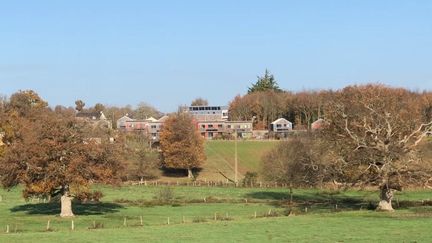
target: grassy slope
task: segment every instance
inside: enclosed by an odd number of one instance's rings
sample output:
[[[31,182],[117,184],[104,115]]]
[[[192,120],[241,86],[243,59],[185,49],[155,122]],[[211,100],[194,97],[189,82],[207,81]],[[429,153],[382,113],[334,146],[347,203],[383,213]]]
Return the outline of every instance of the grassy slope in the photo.
[[[211,180],[225,180],[218,172],[219,169],[221,171],[230,178],[234,178],[234,158],[235,150],[234,141],[208,141],[206,144],[206,148],[207,160],[203,170],[199,175],[199,179],[205,178]],[[238,153],[239,173],[242,175],[248,171],[257,172],[260,170],[260,164],[262,156],[268,151],[270,151],[277,143],[277,141],[238,141]]]
[[[232,203],[181,203],[175,207],[170,205],[149,207],[131,204],[118,204],[112,203],[118,199],[139,200],[151,200],[161,187],[130,186],[121,188],[99,187],[105,195],[102,205],[74,205],[75,213],[80,214],[73,219],[76,227],[75,233],[70,231],[71,219],[62,219],[57,216],[59,209],[49,204],[26,204],[20,195],[19,188],[6,192],[0,190],[3,200],[0,204],[0,242],[119,242],[128,242],[157,241],[161,242],[194,241],[219,242],[223,239],[227,241],[248,241],[261,242],[270,240],[279,241],[318,241],[322,242],[347,241],[427,241],[432,235],[428,229],[432,221],[432,207],[405,208],[389,214],[357,209],[368,201],[377,201],[377,192],[349,191],[341,193],[325,192],[314,190],[295,190],[294,200],[300,205],[296,216],[290,217],[251,219],[255,211],[260,216],[270,209],[281,212],[285,209],[278,202],[289,196],[285,189],[237,188],[178,187],[173,188],[177,200],[200,200],[205,197],[232,200]],[[398,194],[399,200],[421,200],[431,198],[431,191],[410,191]],[[215,212],[219,215],[229,214],[233,221],[212,221]],[[300,203],[312,200],[316,202],[309,210],[307,214],[301,212],[304,206]],[[93,221],[104,224],[104,229],[88,230]],[[16,225],[19,233],[4,234],[5,226],[9,225],[12,233]],[[43,232],[49,219],[54,232]],[[335,202],[343,212],[330,213]],[[144,226],[139,226],[139,216],[143,216]],[[208,222],[193,223],[193,219],[203,219]],[[127,218],[128,228],[123,226],[124,217]],[[248,204],[241,201],[245,198],[249,199]],[[171,225],[165,225],[169,216]],[[181,223],[184,215],[187,224]]]

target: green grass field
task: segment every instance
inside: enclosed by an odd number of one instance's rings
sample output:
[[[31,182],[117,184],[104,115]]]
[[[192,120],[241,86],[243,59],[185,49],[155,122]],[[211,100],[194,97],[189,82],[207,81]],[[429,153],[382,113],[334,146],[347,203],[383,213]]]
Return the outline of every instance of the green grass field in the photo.
[[[73,218],[75,230],[71,230],[71,219],[63,219],[57,216],[59,212],[59,205],[54,203],[26,202],[21,198],[20,187],[9,191],[0,191],[2,198],[0,205],[0,242],[149,242],[188,242],[192,241],[211,242],[229,241],[254,242],[272,241],[281,242],[350,242],[354,241],[405,242],[426,242],[432,240],[432,234],[429,230],[432,220],[432,207],[426,205],[430,204],[431,191],[407,191],[396,195],[399,207],[395,213],[382,213],[367,209],[369,205],[376,203],[378,193],[373,191],[324,191],[304,189],[294,190],[294,204],[291,208],[296,215],[286,216],[289,195],[286,189],[280,188],[187,187],[181,186],[171,188],[173,195],[171,202],[159,203],[154,199],[166,186],[126,186],[120,187],[96,186],[106,195],[100,204],[74,204],[74,211],[77,216]],[[50,231],[45,230],[50,220]],[[9,224],[9,233],[4,232]],[[144,220],[141,226],[140,216]],[[268,217],[269,210],[271,215],[276,217]],[[93,223],[97,226],[94,230]]]
[[[235,150],[234,141],[229,141],[215,140],[215,141],[206,141],[206,150],[207,160],[202,171],[199,174],[198,178],[203,180],[203,178],[216,181],[226,179],[218,173],[219,170],[223,172],[227,177],[234,178],[234,158]],[[267,152],[274,148],[278,141],[258,141],[248,140],[242,141],[241,139],[238,143],[238,163],[240,175],[244,175],[247,171],[256,172],[260,171],[260,167],[262,156]]]

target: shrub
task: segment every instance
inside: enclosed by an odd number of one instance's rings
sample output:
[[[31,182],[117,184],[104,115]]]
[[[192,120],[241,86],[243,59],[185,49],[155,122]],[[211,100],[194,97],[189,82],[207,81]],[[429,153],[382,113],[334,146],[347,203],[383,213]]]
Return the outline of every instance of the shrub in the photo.
[[[191,221],[194,223],[198,223],[207,222],[207,219],[206,219],[202,217],[196,217]]]
[[[83,203],[90,201],[95,202],[99,202],[102,197],[103,197],[103,193],[100,191],[94,191],[92,192],[86,191],[82,192],[78,193],[75,198],[81,202],[85,202]]]
[[[161,188],[156,194],[154,198],[156,198],[154,199],[160,202],[167,203],[168,203],[173,201],[175,197],[174,196],[174,192],[172,188],[168,187],[163,187],[165,188]]]
[[[258,173],[256,172],[248,172],[250,171],[246,172],[245,176],[243,180],[243,186],[251,186],[251,187],[257,183]]]

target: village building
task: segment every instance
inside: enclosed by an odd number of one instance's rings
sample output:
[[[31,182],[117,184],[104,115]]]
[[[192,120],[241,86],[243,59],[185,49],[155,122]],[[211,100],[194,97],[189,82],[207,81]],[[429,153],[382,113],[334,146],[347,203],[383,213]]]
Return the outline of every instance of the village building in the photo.
[[[103,128],[112,129],[112,124],[110,120],[108,120],[102,111],[98,112],[79,112],[76,114],[76,118],[79,120],[90,123],[91,125]]]
[[[185,111],[189,113],[198,121],[227,121],[228,119],[228,107],[226,106],[191,106],[185,109]]]
[[[315,121],[311,124],[311,129],[314,130],[318,130],[323,129],[326,124],[325,120],[321,118]]]
[[[284,118],[279,118],[271,123],[270,126],[270,131],[278,138],[286,138],[288,135],[293,129],[293,127],[292,122],[289,121]]]
[[[198,121],[197,126],[198,124],[198,129],[200,133],[204,138],[209,139],[228,139],[235,138],[237,133],[237,138],[251,138],[252,134],[253,126],[252,121]]]

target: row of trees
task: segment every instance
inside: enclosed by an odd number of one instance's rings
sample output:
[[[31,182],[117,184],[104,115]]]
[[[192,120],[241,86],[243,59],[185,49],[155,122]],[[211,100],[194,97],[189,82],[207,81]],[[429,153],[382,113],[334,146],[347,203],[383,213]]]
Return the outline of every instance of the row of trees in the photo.
[[[432,178],[432,161],[422,158],[422,148],[431,148],[426,138],[432,131],[432,123],[431,94],[413,92],[400,88],[393,88],[382,85],[364,85],[360,86],[350,86],[336,92],[327,92],[328,98],[321,103],[320,108],[326,125],[321,131],[282,143],[264,158],[264,172],[268,179],[299,185],[316,185],[328,182],[336,182],[346,185],[369,186],[376,186],[380,188],[380,202],[377,209],[386,210],[392,210],[391,202],[394,190],[401,190],[403,186],[416,185],[426,185]]]
[[[254,125],[254,129],[269,129],[270,123],[278,118],[283,117],[294,123],[294,126],[299,129],[310,129],[312,123],[323,116],[323,111],[322,107],[325,102],[332,97],[333,91],[329,90],[292,92],[280,89],[274,76],[266,70],[264,75],[257,77],[257,81],[248,89],[248,93],[242,96],[238,95],[231,101],[229,107],[230,119],[235,120],[250,120],[255,116]]]

